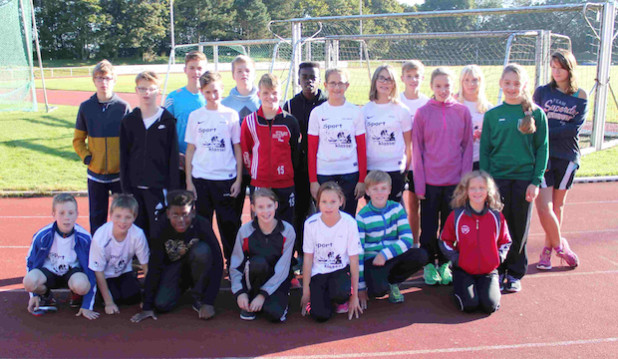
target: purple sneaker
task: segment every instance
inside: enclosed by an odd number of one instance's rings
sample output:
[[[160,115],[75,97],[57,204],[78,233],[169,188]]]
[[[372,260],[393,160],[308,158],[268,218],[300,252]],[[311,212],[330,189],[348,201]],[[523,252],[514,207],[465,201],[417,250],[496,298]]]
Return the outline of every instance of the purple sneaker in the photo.
[[[577,256],[571,249],[566,238],[561,238],[561,247],[555,249],[557,256],[566,262],[571,268],[576,268],[579,264],[579,260]]]
[[[540,255],[540,257],[539,261],[536,266],[537,269],[544,270],[551,270],[552,268],[551,261],[551,257],[552,249],[548,247],[544,247]]]

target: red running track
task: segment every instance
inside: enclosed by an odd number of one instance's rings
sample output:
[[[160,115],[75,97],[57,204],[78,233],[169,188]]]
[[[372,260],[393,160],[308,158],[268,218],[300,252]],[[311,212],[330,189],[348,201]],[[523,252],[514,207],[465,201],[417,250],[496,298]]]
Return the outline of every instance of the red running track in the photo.
[[[571,192],[566,206],[563,232],[581,259],[581,265],[576,270],[569,270],[557,260],[553,259],[554,271],[540,272],[534,268],[542,246],[543,234],[535,213],[528,246],[531,263],[521,293],[502,296],[502,309],[491,316],[459,313],[450,298],[451,287],[428,287],[413,277],[406,285],[404,304],[394,305],[385,300],[372,301],[361,319],[349,321],[341,315],[322,325],[300,316],[298,291],[292,293],[290,310],[287,323],[274,325],[261,320],[246,322],[239,319],[234,299],[229,291],[223,289],[216,303],[217,316],[209,321],[200,321],[190,307],[188,298],[184,299],[185,304],[175,311],[138,324],[129,323],[129,318],[138,311],[138,307],[121,307],[121,315],[104,316],[93,322],[74,317],[75,310],[62,305],[58,313],[36,318],[26,312],[27,294],[20,289],[25,267],[24,261],[32,233],[50,221],[50,198],[20,199],[0,199],[0,288],[0,357],[178,358],[198,357],[347,358],[613,358],[618,352],[618,314],[615,303],[618,292],[618,183],[577,184]],[[87,199],[79,198],[79,205],[83,212],[78,222],[87,225]]]

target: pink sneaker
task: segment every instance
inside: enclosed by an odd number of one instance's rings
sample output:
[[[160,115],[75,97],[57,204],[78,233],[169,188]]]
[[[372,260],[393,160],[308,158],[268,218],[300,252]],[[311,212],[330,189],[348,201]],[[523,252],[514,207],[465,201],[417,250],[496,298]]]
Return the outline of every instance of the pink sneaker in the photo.
[[[551,257],[552,249],[548,247],[544,247],[540,255],[540,257],[539,261],[536,266],[537,269],[544,270],[551,270],[552,268],[551,261]]]
[[[347,302],[344,303],[339,305],[338,304],[336,308],[336,312],[337,314],[348,313],[349,309],[349,303]]]
[[[576,268],[579,264],[579,260],[577,256],[571,249],[566,238],[561,238],[561,248],[557,248],[555,249],[557,256],[566,262],[571,268]]]
[[[291,280],[291,289],[302,289],[302,286],[299,281],[296,277],[293,277]]]

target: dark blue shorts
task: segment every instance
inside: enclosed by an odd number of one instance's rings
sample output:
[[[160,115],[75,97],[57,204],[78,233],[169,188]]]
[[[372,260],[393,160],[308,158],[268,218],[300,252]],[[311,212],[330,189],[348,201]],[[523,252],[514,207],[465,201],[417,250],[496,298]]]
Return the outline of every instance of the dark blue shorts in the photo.
[[[550,157],[548,163],[546,172],[544,173],[544,177],[540,185],[541,188],[555,187],[555,189],[566,190],[571,189],[575,175],[579,165],[575,162],[560,158]]]
[[[50,289],[64,288],[68,288],[68,283],[71,276],[76,273],[83,273],[83,269],[80,267],[72,267],[67,273],[61,276],[57,275],[46,268],[38,268],[44,274],[47,279],[45,286]]]

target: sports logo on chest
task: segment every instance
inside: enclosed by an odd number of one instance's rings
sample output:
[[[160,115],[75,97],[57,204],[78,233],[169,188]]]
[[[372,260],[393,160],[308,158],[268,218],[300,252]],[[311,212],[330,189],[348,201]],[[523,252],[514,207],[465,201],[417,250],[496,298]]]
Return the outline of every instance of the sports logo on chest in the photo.
[[[461,228],[461,230],[462,234],[466,234],[470,233],[470,227],[467,225],[463,225]]]
[[[272,132],[272,138],[278,141],[279,142],[286,142],[286,140],[288,140],[290,136],[288,131],[276,130]]]

